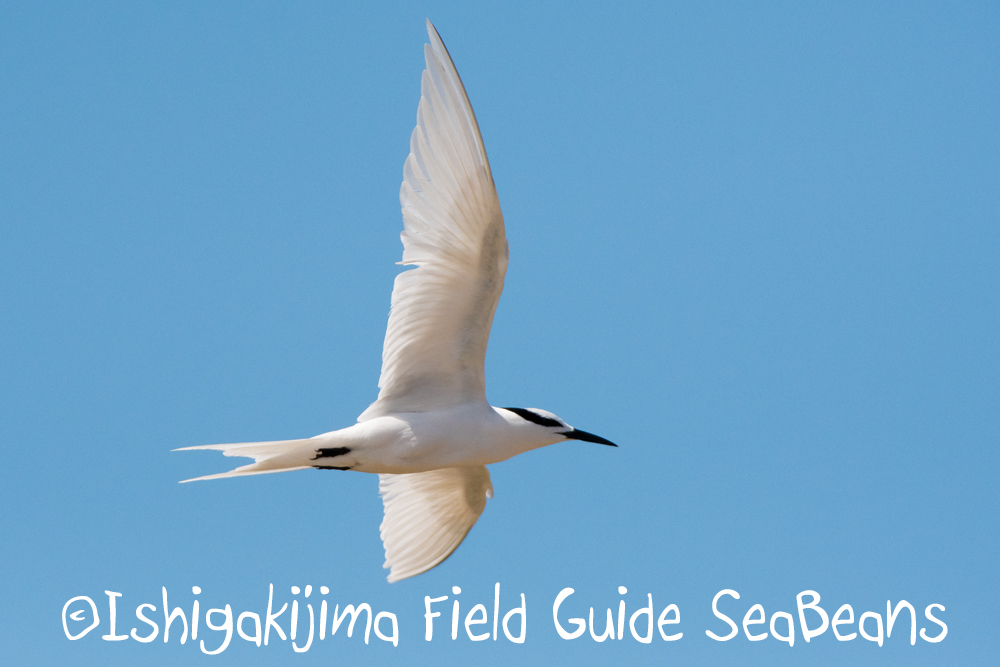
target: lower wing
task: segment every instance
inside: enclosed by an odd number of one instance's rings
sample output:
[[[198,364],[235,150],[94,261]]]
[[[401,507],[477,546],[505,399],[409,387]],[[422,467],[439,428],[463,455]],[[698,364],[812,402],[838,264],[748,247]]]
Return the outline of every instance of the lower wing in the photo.
[[[485,466],[466,466],[403,474],[380,474],[379,490],[384,503],[384,517],[380,530],[386,555],[384,567],[390,569],[388,581],[393,582],[420,574],[438,565],[454,552],[482,513],[487,501],[493,494],[489,473]]]

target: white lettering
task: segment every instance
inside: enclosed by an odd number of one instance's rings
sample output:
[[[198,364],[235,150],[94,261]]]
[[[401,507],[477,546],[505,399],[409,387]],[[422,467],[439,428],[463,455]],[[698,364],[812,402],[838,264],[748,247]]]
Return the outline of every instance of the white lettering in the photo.
[[[99,617],[96,605],[92,599],[87,596],[77,596],[66,602],[62,611],[62,620],[64,631],[68,639],[73,640],[78,640],[87,634],[99,625]],[[90,605],[93,617],[92,623],[86,628],[75,635],[70,633],[67,622],[67,610],[74,602],[84,600]],[[83,620],[83,610],[79,610],[70,614],[69,618],[74,621],[79,621]]]
[[[904,607],[909,610],[911,620],[910,641],[911,645],[915,645],[916,641],[916,617],[914,608],[907,601],[902,600],[893,608],[890,601],[887,600],[886,635],[887,640],[891,637],[891,633],[895,620]]]
[[[520,594],[522,603],[520,607],[516,607],[507,612],[503,619],[502,625],[505,636],[511,641],[515,643],[524,643],[526,634],[526,607],[525,594]],[[508,622],[513,615],[521,615],[521,627],[519,636],[515,638],[510,632],[508,628]]]
[[[576,625],[576,629],[572,632],[567,632],[560,623],[558,616],[559,609],[563,601],[575,592],[573,588],[566,588],[561,590],[555,600],[553,607],[553,619],[558,635],[565,640],[571,640],[577,638],[582,635],[586,628],[586,624],[584,620],[580,618],[574,618],[568,619],[569,623]]]
[[[799,619],[804,640],[808,643],[812,637],[820,636],[827,630],[829,623],[829,618],[825,610],[818,606],[820,599],[820,595],[816,592],[811,590],[807,590],[799,593],[796,597]],[[805,613],[805,609],[811,609],[817,612],[821,618],[821,626],[816,630],[810,630],[806,622]],[[803,597],[807,595],[813,599],[807,604],[803,604]]]
[[[839,641],[849,641],[857,638],[857,633],[853,632],[848,635],[841,635],[838,629],[838,625],[850,624],[854,624],[854,614],[853,609],[850,604],[844,604],[839,608],[834,617],[832,622],[832,626],[834,634]],[[845,620],[840,620],[845,609],[849,617]]]
[[[791,648],[794,644],[795,632],[793,618],[788,612],[779,611],[774,613],[771,617],[769,628],[772,636],[779,640],[786,642]],[[779,635],[775,627],[775,622],[778,618],[782,618],[786,620],[788,628],[788,632],[787,636]]]
[[[285,602],[282,607],[276,614],[272,614],[273,604],[273,584],[269,584],[269,596],[267,609],[266,613],[264,631],[264,645],[268,645],[270,629],[273,626],[282,640],[286,640],[286,635],[275,620],[282,615],[288,606]]]
[[[306,604],[309,614],[309,632],[306,644],[302,647],[297,646],[294,640],[292,642],[293,651],[300,653],[308,651],[313,641],[314,633],[314,611],[311,603]]]
[[[425,638],[426,641],[431,641],[433,636],[433,618],[441,616],[440,612],[431,612],[431,605],[436,602],[440,602],[446,600],[448,596],[444,596],[437,598],[430,598],[430,596],[425,596],[425,617],[426,621]]]
[[[158,634],[159,630],[158,625],[153,621],[143,615],[142,610],[148,608],[155,613],[156,607],[151,604],[141,604],[136,610],[136,615],[139,620],[151,626],[153,629],[151,633],[145,637],[138,636],[136,628],[132,628],[131,633],[132,638],[142,643],[148,643],[154,640]]]
[[[391,641],[394,647],[398,646],[398,625],[396,615],[390,612],[383,611],[376,615],[374,622],[374,630],[377,637],[384,641]],[[382,634],[380,628],[380,620],[384,618],[391,620],[392,634],[388,636]]]
[[[935,643],[941,642],[946,636],[948,632],[947,625],[932,614],[932,608],[938,608],[941,612],[945,611],[945,606],[935,603],[927,606],[925,610],[925,615],[927,619],[941,627],[941,631],[936,637],[932,638],[927,635],[924,628],[921,628],[920,633],[921,638],[928,642]]]
[[[589,630],[592,637],[597,642],[601,643],[607,639],[614,639],[614,622],[611,608],[607,609],[607,618],[605,632],[599,636],[594,633],[593,616],[594,618],[594,608],[591,606],[589,616]]]
[[[664,641],[675,641],[683,638],[683,632],[670,635],[666,635],[663,628],[664,625],[673,624],[677,624],[680,622],[679,609],[676,604],[670,604],[662,611],[658,619],[657,626],[659,632]],[[673,618],[667,618],[667,614],[672,611],[674,613]]]
[[[351,638],[358,615],[364,610],[367,614],[367,621],[365,633],[365,643],[368,644],[373,620],[371,608],[367,603],[362,603],[355,608],[353,605],[346,605],[344,613],[338,617],[339,609],[339,604],[335,606],[331,631],[331,636],[335,635],[340,626],[348,614],[351,614],[351,620],[348,627],[347,636]]]
[[[731,618],[720,612],[717,607],[718,599],[724,595],[728,595],[736,599],[740,598],[739,594],[735,590],[729,589],[723,589],[716,594],[712,602],[712,610],[714,615],[725,622],[730,626],[731,630],[727,635],[723,636],[717,635],[710,630],[706,630],[706,635],[717,641],[727,641],[735,637],[738,632],[738,628]]]
[[[233,621],[231,605],[227,604],[224,609],[210,609],[206,614],[206,624],[211,630],[220,631],[225,631],[226,634],[223,642],[216,650],[212,651],[206,650],[204,639],[200,641],[200,647],[202,652],[208,655],[215,655],[220,653],[226,649],[231,641],[233,629]],[[224,616],[224,620],[222,624],[218,625],[213,624],[212,619],[213,614],[220,614]]]
[[[165,587],[162,587],[162,594],[164,613],[164,643],[168,642],[170,626],[178,616],[183,624],[183,632],[180,641],[182,645],[186,642],[188,631],[188,625],[186,617],[182,609],[178,607],[171,611],[169,609],[167,591]]]
[[[472,634],[471,625],[487,624],[487,610],[483,604],[476,604],[465,618],[465,629],[469,638],[473,641],[482,641],[490,638],[490,634],[488,631],[481,634]],[[481,617],[475,620],[474,616],[478,612]]]
[[[653,631],[653,604],[651,594],[647,594],[648,598],[648,607],[641,608],[631,615],[629,623],[630,632],[635,639],[646,644],[652,643]],[[648,616],[647,632],[645,636],[640,636],[637,632],[635,627],[636,619],[643,614]]]
[[[120,641],[128,639],[128,635],[116,635],[116,598],[123,594],[106,590],[105,592],[109,599],[109,608],[110,622],[109,633],[102,636],[102,639],[109,641]]]
[[[246,641],[253,641],[258,647],[261,646],[262,637],[261,636],[261,623],[260,616],[254,612],[246,611],[239,615],[236,626],[239,636]],[[254,621],[255,633],[253,636],[249,636],[243,631],[242,626],[243,621],[248,618]]]
[[[759,634],[752,634],[749,629],[750,625],[764,624],[766,616],[762,604],[756,604],[747,611],[744,617],[742,624],[745,634],[750,641],[762,641],[768,637],[768,633],[764,632]],[[757,618],[751,618],[755,612],[759,613]]]
[[[859,620],[859,631],[862,637],[868,640],[877,642],[880,647],[883,645],[883,624],[881,615],[877,613],[868,611],[863,613]],[[877,635],[873,636],[866,633],[865,626],[865,621],[869,618],[874,618],[877,623]]]

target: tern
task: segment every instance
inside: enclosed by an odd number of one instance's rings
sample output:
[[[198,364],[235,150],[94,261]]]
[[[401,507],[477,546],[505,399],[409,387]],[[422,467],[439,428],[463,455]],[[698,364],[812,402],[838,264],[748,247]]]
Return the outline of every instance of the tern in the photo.
[[[458,547],[478,519],[493,491],[487,466],[522,453],[569,439],[617,447],[607,439],[575,428],[551,412],[535,408],[499,408],[489,405],[485,393],[484,362],[490,330],[505,278],[509,252],[500,205],[476,118],[452,59],[433,25],[427,20],[428,36],[416,126],[412,133],[400,196],[404,224],[402,265],[414,266],[395,277],[384,347],[378,397],[351,426],[305,439],[186,447],[182,450],[217,449],[227,456],[253,458],[254,462],[224,473],[195,478],[190,481],[308,469],[376,472],[385,513],[380,528],[389,583],[417,575],[439,565]]]

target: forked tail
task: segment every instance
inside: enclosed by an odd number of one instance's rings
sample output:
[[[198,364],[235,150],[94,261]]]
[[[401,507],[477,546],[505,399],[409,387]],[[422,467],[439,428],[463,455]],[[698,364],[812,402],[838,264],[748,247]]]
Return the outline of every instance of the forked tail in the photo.
[[[312,467],[305,462],[304,452],[315,448],[315,438],[262,442],[204,445],[180,448],[172,451],[209,450],[218,450],[228,457],[245,457],[254,459],[254,463],[241,466],[231,471],[184,480],[180,483],[231,477],[290,471]]]

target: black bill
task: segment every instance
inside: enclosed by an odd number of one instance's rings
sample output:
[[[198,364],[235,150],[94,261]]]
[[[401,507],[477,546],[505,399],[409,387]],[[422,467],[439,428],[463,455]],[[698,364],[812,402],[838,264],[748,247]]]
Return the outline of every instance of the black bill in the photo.
[[[572,429],[574,430],[561,433],[565,437],[568,439],[573,439],[600,444],[614,447],[618,447],[615,443],[594,434],[576,429]]]

